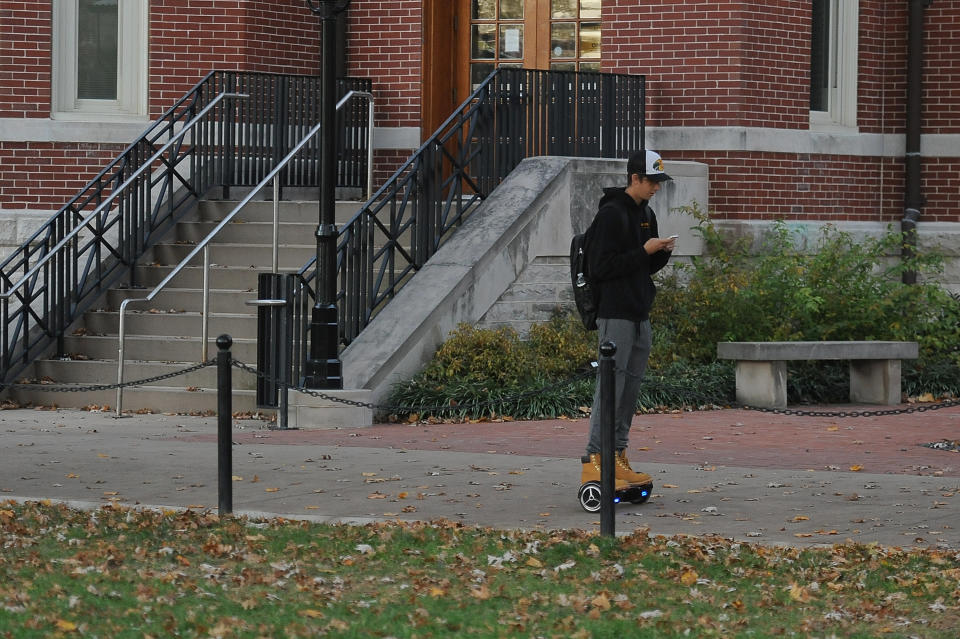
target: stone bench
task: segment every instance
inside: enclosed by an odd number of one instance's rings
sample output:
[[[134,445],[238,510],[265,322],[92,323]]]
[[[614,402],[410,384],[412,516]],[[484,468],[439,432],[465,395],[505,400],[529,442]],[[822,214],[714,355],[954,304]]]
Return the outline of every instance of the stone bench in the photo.
[[[739,403],[753,407],[786,408],[786,362],[798,360],[849,360],[850,382],[849,398],[852,403],[893,405],[901,403],[901,360],[918,358],[918,344],[914,342],[884,341],[804,341],[800,342],[720,342],[717,346],[717,358],[736,360],[736,396]]]

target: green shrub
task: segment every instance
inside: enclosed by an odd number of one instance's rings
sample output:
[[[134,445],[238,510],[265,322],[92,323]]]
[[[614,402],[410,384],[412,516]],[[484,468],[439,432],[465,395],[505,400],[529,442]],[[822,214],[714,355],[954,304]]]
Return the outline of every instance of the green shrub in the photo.
[[[580,407],[592,403],[593,374],[588,365],[595,357],[596,334],[583,329],[578,319],[567,313],[557,313],[549,322],[532,326],[528,339],[522,339],[512,328],[480,329],[464,324],[457,327],[421,373],[410,380],[396,385],[389,400],[397,415],[417,414],[423,416],[468,418],[507,416],[520,419],[578,414]]]
[[[756,251],[745,238],[727,239],[697,209],[690,210],[700,220],[696,231],[703,237],[707,255],[693,259],[692,264],[660,279],[660,290],[651,319],[663,338],[655,348],[658,363],[669,353],[689,361],[707,362],[715,360],[717,341],[918,340],[922,361],[947,357],[960,364],[960,304],[935,283],[903,284],[899,275],[908,266],[930,279],[942,269],[942,257],[933,252],[924,254],[905,266],[898,257],[893,267],[886,264],[902,243],[901,234],[889,230],[880,238],[856,239],[850,234],[826,225],[811,249],[803,249],[804,235],[781,222],[776,223]]]
[[[596,333],[585,329],[577,316],[571,313],[556,313],[550,321],[544,324],[534,324],[529,331],[528,344],[534,361],[539,371],[548,378],[558,378],[570,376],[597,358],[597,342]]]

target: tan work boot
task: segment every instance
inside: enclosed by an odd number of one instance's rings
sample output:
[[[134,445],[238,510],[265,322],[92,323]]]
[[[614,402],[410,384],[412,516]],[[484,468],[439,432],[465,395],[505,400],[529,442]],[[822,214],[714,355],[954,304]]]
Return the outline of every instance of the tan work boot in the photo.
[[[648,474],[640,472],[635,472],[630,466],[626,456],[625,449],[619,449],[616,454],[616,466],[615,475],[618,480],[622,480],[628,484],[643,484],[652,483],[652,478]]]
[[[601,482],[601,474],[600,457],[599,453],[592,453],[587,456],[581,456],[582,468],[581,485],[591,481]],[[615,490],[618,491],[627,487],[629,483],[619,478],[621,472],[618,464],[615,468]]]

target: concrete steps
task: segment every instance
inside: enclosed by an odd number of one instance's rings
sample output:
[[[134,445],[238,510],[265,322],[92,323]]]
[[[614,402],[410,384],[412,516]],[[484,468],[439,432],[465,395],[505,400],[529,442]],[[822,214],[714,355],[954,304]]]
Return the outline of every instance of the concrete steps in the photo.
[[[43,385],[10,389],[10,397],[23,405],[55,405],[63,407],[116,406],[116,389],[87,389],[91,386],[112,385],[117,382],[119,342],[119,305],[125,300],[145,297],[237,204],[229,201],[202,201],[193,215],[170,232],[168,240],[152,248],[135,268],[136,288],[115,288],[105,292],[101,300],[63,340],[68,357],[40,359],[22,376],[33,381],[47,380]],[[207,358],[217,355],[216,336],[225,333],[232,336],[232,358],[254,367],[256,362],[257,310],[246,302],[256,297],[257,274],[270,271],[272,263],[272,202],[253,201],[243,209],[233,223],[226,225],[210,245],[209,337]],[[126,309],[124,381],[131,382],[179,372],[201,362],[202,259],[200,255],[149,302],[131,302]],[[190,412],[215,412],[217,407],[216,368],[211,366],[124,390],[122,408],[129,411]],[[318,208],[317,201],[285,201],[280,204],[280,241],[279,260],[281,271],[296,271],[314,255]],[[256,411],[255,376],[235,367],[232,372],[234,412]],[[358,208],[357,202],[337,203],[338,224],[348,220]],[[81,390],[67,392],[46,390],[44,385]]]
[[[526,334],[532,324],[547,322],[558,309],[575,310],[569,272],[569,258],[565,256],[538,256],[526,266],[515,281],[500,297],[483,316],[477,326],[488,328],[496,328],[509,325],[522,335]]]

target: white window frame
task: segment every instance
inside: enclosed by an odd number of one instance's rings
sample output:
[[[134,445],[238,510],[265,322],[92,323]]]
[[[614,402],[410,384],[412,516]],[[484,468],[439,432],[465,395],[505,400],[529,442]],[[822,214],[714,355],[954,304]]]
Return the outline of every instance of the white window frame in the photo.
[[[828,27],[829,83],[827,99],[828,111],[810,111],[810,129],[827,130],[840,128],[849,129],[857,129],[858,104],[857,99],[858,68],[859,10],[859,0],[826,0],[829,5],[830,17]]]
[[[118,55],[118,94],[116,100],[77,99],[77,37],[79,0],[53,0],[52,100],[51,118],[56,119],[86,121],[146,120],[147,116],[148,39],[148,0],[119,0],[118,5],[119,16]]]

